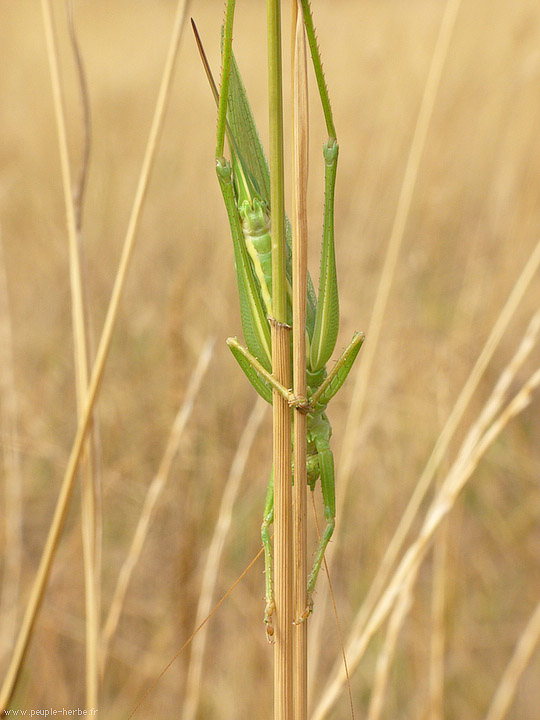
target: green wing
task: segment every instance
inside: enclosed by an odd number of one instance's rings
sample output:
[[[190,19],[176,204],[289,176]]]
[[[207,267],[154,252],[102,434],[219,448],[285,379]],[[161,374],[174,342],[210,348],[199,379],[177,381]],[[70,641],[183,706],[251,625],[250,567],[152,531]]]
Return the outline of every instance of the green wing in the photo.
[[[256,126],[243,82],[233,53],[232,55],[228,102],[228,113],[227,117],[232,134],[235,139],[243,164],[256,184],[256,188],[262,198],[270,205],[270,178],[269,169]]]
[[[235,147],[230,149],[242,156],[240,160],[245,170],[255,185],[256,190],[270,207],[270,175],[267,162],[244,85],[233,52],[232,56],[228,98],[228,113],[227,117]],[[307,295],[306,324],[310,340],[314,332],[317,302],[311,278],[308,273],[307,284]],[[291,284],[292,250],[292,229],[289,221],[286,216],[287,272],[289,284]]]

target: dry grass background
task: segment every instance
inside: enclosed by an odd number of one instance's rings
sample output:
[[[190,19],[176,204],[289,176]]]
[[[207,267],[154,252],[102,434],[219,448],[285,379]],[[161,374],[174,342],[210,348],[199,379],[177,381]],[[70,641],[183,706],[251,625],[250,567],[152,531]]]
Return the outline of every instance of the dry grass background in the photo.
[[[190,33],[184,33],[172,96],[98,406],[101,434],[103,498],[103,607],[106,612],[150,482],[155,474],[191,374],[208,337],[218,340],[131,584],[101,689],[100,717],[123,718],[193,629],[204,563],[230,467],[255,397],[225,346],[226,336],[241,333],[228,226],[214,172],[215,110]],[[480,0],[462,3],[442,78],[360,426],[356,433],[355,466],[332,569],[341,620],[346,634],[448,414],[502,306],[540,234],[540,8],[535,0],[501,3]],[[76,427],[68,256],[56,134],[39,3],[20,0],[3,4],[0,28],[0,223],[12,335],[18,435],[14,441],[4,422],[0,447],[7,458],[15,441],[21,464],[23,532],[19,618],[37,564]],[[342,322],[339,345],[368,324],[443,5],[425,0],[377,2],[314,2],[315,19],[341,147],[337,192],[337,246]],[[540,591],[539,416],[537,399],[507,428],[485,456],[450,516],[446,592],[445,717],[454,720],[483,718],[517,640],[537,602]],[[94,336],[100,333],[139,172],[171,26],[175,3],[161,0],[75,2],[77,27],[89,84],[93,145],[83,221],[89,305]],[[79,504],[73,503],[16,699],[19,707],[84,707],[84,605]],[[262,564],[260,560],[211,621],[201,689],[200,718],[268,718],[271,714],[272,653],[264,636]],[[427,556],[396,652],[383,718],[427,718],[432,560]],[[270,457],[268,412],[249,455],[217,579],[216,600],[256,553]],[[264,3],[243,2],[236,13],[235,48],[263,138],[266,125]],[[494,357],[457,435],[464,436],[515,350],[540,296],[537,276]],[[62,5],[56,5],[72,162],[79,163],[81,142],[80,106]],[[322,205],[322,122],[313,86],[311,193],[312,275],[317,272]],[[170,668],[141,712],[148,717],[179,717],[189,652]],[[540,706],[540,657],[537,653],[524,673],[508,717],[535,720]],[[222,2],[195,0],[190,8],[217,69]],[[381,638],[377,636],[351,681],[358,714],[365,713]],[[340,652],[335,624],[328,610],[314,687],[314,699]],[[330,408],[337,465],[353,383],[351,379]],[[537,349],[514,382],[515,391],[539,363]],[[330,717],[348,718],[345,696]]]

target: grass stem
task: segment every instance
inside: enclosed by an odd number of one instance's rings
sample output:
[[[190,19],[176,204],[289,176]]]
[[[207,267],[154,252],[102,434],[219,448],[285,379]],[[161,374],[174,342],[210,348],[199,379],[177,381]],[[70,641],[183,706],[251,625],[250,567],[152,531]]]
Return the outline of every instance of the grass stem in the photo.
[[[309,140],[307,66],[305,34],[301,9],[298,5],[292,24],[294,40],[293,49],[293,152],[294,160],[293,183],[293,197],[294,213],[292,259],[293,313],[293,390],[297,396],[306,396],[306,345],[307,247],[308,235],[307,214],[308,152]],[[299,622],[307,607],[307,548],[306,515],[307,475],[306,463],[307,441],[307,416],[296,409],[294,413],[294,493],[293,536],[294,592],[294,673],[293,678],[294,720],[307,720],[307,621]]]
[[[292,720],[292,669],[293,665],[292,628],[292,573],[291,552],[292,548],[291,513],[292,508],[291,437],[291,414],[287,401],[274,389],[273,394],[273,433],[274,509],[275,629],[274,682],[274,720]],[[272,372],[276,379],[286,387],[290,387],[290,328],[286,324],[287,318],[285,258],[284,171],[283,135],[282,63],[281,50],[281,0],[267,0],[267,15],[269,92],[272,262],[272,300],[274,316],[271,320],[272,358]]]
[[[65,113],[59,69],[58,49],[54,31],[52,9],[50,0],[42,0],[42,10],[59,145],[61,170],[69,248],[69,261],[72,307],[72,324],[78,421],[83,411],[88,384],[88,367],[90,361],[88,347],[88,320],[85,297],[85,282],[81,235],[82,204],[89,157],[89,143],[85,142],[82,167],[76,193],[72,192],[72,182]],[[85,625],[86,637],[86,710],[98,706],[99,591],[99,576],[96,565],[97,531],[93,445],[92,441],[86,443],[81,470],[81,516],[86,613]],[[76,59],[77,75],[83,100],[85,137],[89,137],[88,101],[82,61],[79,51],[74,26],[72,7],[68,4],[68,23],[72,48]]]

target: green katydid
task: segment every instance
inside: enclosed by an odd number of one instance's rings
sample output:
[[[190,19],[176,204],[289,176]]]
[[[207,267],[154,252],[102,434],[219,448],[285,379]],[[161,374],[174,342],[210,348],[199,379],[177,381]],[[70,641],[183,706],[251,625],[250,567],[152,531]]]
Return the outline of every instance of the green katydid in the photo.
[[[312,609],[312,595],[325,552],[335,526],[335,483],[333,455],[330,446],[331,426],[324,411],[347,377],[364,340],[364,333],[356,333],[330,372],[325,369],[335,347],[339,326],[339,310],[334,245],[334,191],[338,154],[338,146],[308,0],[302,0],[303,16],[329,136],[323,148],[325,167],[325,204],[318,298],[308,275],[306,322],[307,370],[307,398],[299,398],[275,380],[271,373],[270,319],[272,315],[272,287],[270,221],[270,180],[268,167],[241,77],[232,52],[232,31],[234,0],[228,0],[222,39],[222,81],[220,95],[215,85],[195,27],[195,34],[201,55],[219,110],[216,157],[216,169],[231,228],[243,332],[247,349],[235,338],[228,338],[227,344],[253,387],[267,402],[272,403],[272,389],[276,390],[286,398],[290,405],[307,414],[307,481],[312,492],[320,476],[326,524],[308,580],[306,617]],[[265,555],[266,595],[265,621],[269,640],[273,632],[271,617],[274,609],[271,541],[269,528],[273,521],[273,478],[272,474],[267,493],[261,532]],[[288,298],[288,318],[291,304],[291,227],[286,219]],[[231,161],[222,157],[225,133],[229,140]]]

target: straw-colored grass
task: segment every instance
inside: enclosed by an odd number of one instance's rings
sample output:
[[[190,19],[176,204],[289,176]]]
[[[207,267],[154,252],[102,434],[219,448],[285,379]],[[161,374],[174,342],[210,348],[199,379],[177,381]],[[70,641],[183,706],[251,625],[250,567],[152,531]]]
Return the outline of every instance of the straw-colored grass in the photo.
[[[351,479],[339,512],[330,568],[352,672],[352,692],[359,718],[443,717],[536,720],[540,706],[538,488],[540,418],[538,398],[540,351],[532,338],[540,288],[540,146],[537,130],[540,107],[540,10],[535,0],[496,4],[483,0],[458,7],[407,204],[392,276],[372,349],[362,348],[371,365],[358,414],[352,376],[330,408],[340,498],[340,468]],[[163,131],[156,152],[97,403],[101,443],[103,550],[100,597],[102,629],[138,524],[148,521],[111,636],[99,690],[99,717],[124,718],[189,636],[208,597],[220,598],[260,548],[260,519],[271,462],[269,413],[253,442],[234,504],[229,531],[213,543],[227,481],[256,399],[221,339],[241,333],[228,225],[214,174],[215,110],[193,43],[186,32],[180,48]],[[5,291],[0,286],[2,498],[0,520],[2,589],[0,615],[10,642],[21,625],[77,427],[68,233],[49,69],[39,2],[5,3],[0,24],[1,153],[0,215]],[[402,2],[312,2],[340,143],[336,231],[343,346],[354,330],[368,330],[402,193],[416,126],[444,14],[443,4],[420,0]],[[82,219],[90,331],[100,339],[136,191],[174,19],[175,3],[73,1],[92,112],[92,147]],[[85,599],[80,504],[77,489],[59,543],[41,613],[34,627],[12,707],[85,708]],[[200,669],[193,717],[271,717],[273,652],[265,640],[263,567],[261,558],[209,621]],[[349,717],[335,622],[321,600],[325,578],[321,572],[310,626],[320,622],[324,633],[310,687],[311,717]],[[264,8],[244,2],[237,7],[235,49],[265,144],[267,135]],[[83,150],[80,96],[63,3],[53,3],[71,175],[75,178]],[[314,87],[310,94],[309,261],[316,277],[322,208],[323,124]],[[146,516],[142,510],[208,336],[218,338],[154,507]],[[190,659],[186,649],[146,698],[141,717],[177,717],[182,708]],[[214,69],[219,68],[220,1],[191,4]],[[210,578],[204,568],[210,546],[217,547]],[[308,553],[317,537],[309,517]],[[2,644],[0,678],[10,657]],[[382,566],[377,592],[368,592]]]

